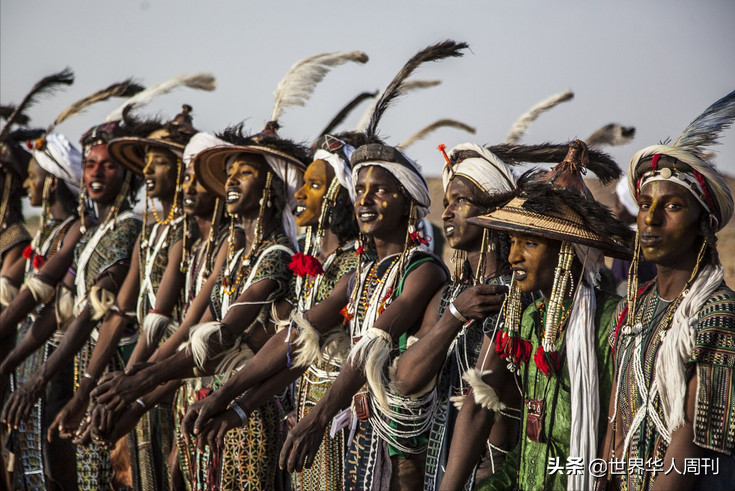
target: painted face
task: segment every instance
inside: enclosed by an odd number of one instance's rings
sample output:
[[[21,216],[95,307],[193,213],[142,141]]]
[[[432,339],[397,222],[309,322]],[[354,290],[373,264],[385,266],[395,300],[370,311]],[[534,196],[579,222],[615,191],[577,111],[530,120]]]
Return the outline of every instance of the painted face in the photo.
[[[29,198],[30,205],[34,207],[39,207],[43,205],[43,190],[45,179],[48,174],[37,162],[35,158],[30,158],[28,166],[28,176],[24,182],[23,186],[27,193]]]
[[[173,199],[176,188],[177,157],[167,150],[154,147],[150,147],[146,152],[145,159],[145,166],[143,171],[147,196],[167,200]]]
[[[196,216],[206,218],[211,218],[214,208],[216,198],[206,190],[196,177],[192,163],[185,170],[182,187],[183,197],[183,206],[185,213],[189,216]]]
[[[312,226],[317,226],[321,212],[323,203],[323,199],[334,177],[334,171],[331,165],[323,160],[315,160],[307,168],[304,174],[304,185],[294,194],[297,204],[295,213],[297,226],[301,227]]]
[[[558,256],[561,245],[559,241],[538,236],[509,232],[510,242],[510,251],[508,260],[512,267],[514,277],[521,291],[526,292],[541,291],[546,298],[550,297],[554,279],[554,271],[558,261]]]
[[[102,144],[92,147],[84,160],[84,180],[86,189],[90,199],[101,204],[105,205],[113,203],[122,186],[124,177],[125,170],[123,166],[116,161],[109,155],[106,144]]]
[[[246,212],[258,211],[266,181],[268,168],[261,156],[249,154],[240,154],[226,167],[227,179],[225,186],[225,191],[227,211],[231,214],[242,214]]]
[[[703,214],[703,208],[693,195],[684,187],[669,181],[654,181],[643,186],[638,202],[639,210],[637,222],[642,253],[647,260],[662,266],[674,266],[681,263],[684,258],[697,256],[698,251],[698,240],[701,236],[700,227],[700,220]]]
[[[355,187],[356,194],[355,211],[360,231],[365,234],[378,236],[385,231],[393,232],[397,229],[404,228],[409,206],[408,200],[403,194],[396,181],[389,172],[379,166],[368,166],[360,169]]]
[[[483,232],[483,228],[467,223],[466,219],[480,215],[486,211],[477,205],[482,196],[479,188],[468,179],[462,176],[455,176],[450,182],[445,193],[443,202],[445,209],[442,216],[445,235],[450,246],[455,249],[464,250],[480,249]]]

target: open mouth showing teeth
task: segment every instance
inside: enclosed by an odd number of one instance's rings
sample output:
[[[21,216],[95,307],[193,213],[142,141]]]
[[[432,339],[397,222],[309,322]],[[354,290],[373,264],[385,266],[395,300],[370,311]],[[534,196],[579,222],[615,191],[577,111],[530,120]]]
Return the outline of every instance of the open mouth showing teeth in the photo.
[[[360,221],[367,222],[371,221],[376,219],[378,215],[374,212],[360,212],[358,216],[360,220]]]
[[[195,200],[189,197],[184,197],[183,202],[184,206],[189,207],[190,207],[194,206],[195,202]]]
[[[455,230],[455,227],[453,226],[445,226],[444,230],[446,238],[447,237],[451,237],[453,234]]]
[[[294,214],[295,216],[299,216],[305,212],[306,210],[306,206],[300,204],[295,207]]]
[[[104,188],[104,184],[103,184],[100,182],[95,181],[90,183],[90,186],[89,186],[92,191],[100,191]]]
[[[231,203],[235,202],[240,199],[241,194],[240,192],[231,190],[228,190],[226,194],[226,201],[227,203]]]
[[[152,189],[155,185],[155,181],[154,181],[151,179],[146,179],[145,182],[146,187],[148,190]]]
[[[525,279],[527,276],[527,272],[523,270],[515,269],[513,271],[514,276],[517,281],[521,281]]]

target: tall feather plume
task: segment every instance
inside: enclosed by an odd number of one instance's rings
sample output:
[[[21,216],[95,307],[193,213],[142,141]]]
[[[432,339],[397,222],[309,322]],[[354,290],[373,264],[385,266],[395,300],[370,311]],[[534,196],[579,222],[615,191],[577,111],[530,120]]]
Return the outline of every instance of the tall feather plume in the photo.
[[[294,106],[304,106],[318,83],[322,81],[330,69],[348,62],[365,63],[370,59],[362,50],[342,53],[323,53],[307,57],[295,63],[279,83],[274,94],[274,108],[270,121],[278,121],[284,108]]]
[[[708,107],[702,114],[692,121],[679,137],[671,145],[691,153],[704,160],[706,151],[705,152],[704,147],[718,144],[720,133],[731,125],[735,116],[735,90],[728,94]]]
[[[443,127],[448,127],[463,130],[471,134],[475,134],[476,130],[475,128],[458,121],[450,119],[441,119],[425,127],[395,147],[399,149],[404,149],[436,130]]]
[[[588,147],[595,146],[599,147],[604,146],[618,146],[631,142],[635,135],[635,127],[626,127],[616,123],[609,123],[592,133],[585,141]]]
[[[378,125],[382,116],[391,103],[404,94],[403,86],[405,82],[422,63],[437,61],[450,57],[459,57],[463,56],[462,50],[468,48],[468,44],[455,42],[456,41],[447,40],[442,42],[432,45],[420,51],[411,58],[401,69],[387,87],[377,102],[375,109],[365,129],[365,132],[369,140],[376,135]]]
[[[13,105],[0,105],[0,118],[4,119],[7,121],[17,107]],[[20,126],[25,126],[30,122],[30,118],[24,114],[18,114],[15,119],[15,123]]]
[[[11,126],[16,123],[16,118],[21,115],[38,100],[41,96],[52,94],[58,90],[63,85],[71,85],[74,81],[74,75],[71,69],[67,67],[60,72],[45,77],[34,85],[30,92],[25,97],[8,118],[5,125],[0,133],[0,137],[6,136]]]
[[[131,106],[132,110],[146,105],[158,97],[170,92],[176,88],[183,86],[198,90],[213,91],[216,86],[216,79],[211,73],[198,73],[191,75],[183,74],[160,83],[138,93],[129,99],[122,105],[107,116],[106,121],[110,121],[121,120],[125,106]]]
[[[557,144],[546,143],[537,145],[520,145],[502,144],[486,148],[509,165],[515,165],[525,163],[558,163],[563,161],[569,149],[569,144]],[[589,162],[587,168],[599,178],[604,185],[620,177],[621,173],[619,166],[611,156],[604,152],[593,149],[588,149]]]
[[[441,84],[441,80],[407,80],[402,87],[402,96],[414,90],[434,87]],[[366,110],[363,114],[356,127],[356,131],[364,132],[378,104],[378,99],[376,99]],[[381,93],[382,96],[385,92]]]
[[[320,135],[331,134],[334,129],[343,122],[350,113],[363,101],[370,98],[375,98],[378,94],[377,90],[373,92],[363,92],[354,98],[338,112],[336,116],[332,119],[320,134]]]
[[[113,97],[122,97],[129,98],[144,90],[144,87],[136,83],[131,78],[119,83],[113,84],[106,88],[98,91],[76,102],[61,112],[47,130],[49,134],[53,129],[64,121],[83,112],[88,107],[93,104],[107,100]]]
[[[511,144],[518,143],[527,130],[531,123],[534,121],[543,113],[563,102],[571,100],[574,96],[572,89],[567,91],[554,95],[535,105],[519,118],[512,126],[510,131],[506,137],[503,143]]]

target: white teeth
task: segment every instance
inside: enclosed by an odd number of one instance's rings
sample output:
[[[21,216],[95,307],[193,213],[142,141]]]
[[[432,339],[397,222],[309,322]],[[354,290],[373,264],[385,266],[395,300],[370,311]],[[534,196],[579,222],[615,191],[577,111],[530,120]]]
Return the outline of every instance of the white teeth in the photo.
[[[155,186],[155,182],[151,179],[147,179],[146,178],[145,183],[147,189],[151,189]]]
[[[363,212],[359,214],[359,216],[360,220],[365,221],[369,221],[376,218],[378,214],[371,212]]]
[[[449,227],[445,227],[445,234],[447,234],[448,235],[453,233],[455,229],[454,226],[447,226]]]
[[[296,215],[299,215],[306,211],[306,207],[303,205],[297,205],[294,211],[295,216]]]
[[[91,182],[90,184],[90,188],[94,191],[98,191],[102,190],[104,186],[102,183],[98,182]]]
[[[228,191],[226,195],[226,201],[229,203],[237,201],[240,197],[241,195],[239,192],[235,191]]]
[[[185,197],[183,201],[184,202],[184,206],[192,206],[195,202],[192,198],[186,197]]]

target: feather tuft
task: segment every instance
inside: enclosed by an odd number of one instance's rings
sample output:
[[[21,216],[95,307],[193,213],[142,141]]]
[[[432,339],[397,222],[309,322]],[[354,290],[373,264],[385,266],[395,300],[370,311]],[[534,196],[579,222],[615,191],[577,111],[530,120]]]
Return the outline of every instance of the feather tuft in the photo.
[[[307,57],[295,63],[279,83],[274,94],[274,108],[270,121],[278,121],[284,109],[293,106],[304,106],[318,83],[322,81],[331,68],[350,62],[365,64],[369,58],[364,52],[358,51],[342,53],[323,53]]]
[[[735,117],[735,90],[728,94],[711,105],[699,116],[693,121],[687,127],[677,139],[670,145],[695,155],[704,161],[705,152],[704,147],[714,145],[719,143],[720,132],[730,127]]]
[[[136,83],[131,79],[111,85],[88,96],[76,102],[61,112],[47,130],[49,134],[53,129],[64,121],[71,117],[82,113],[88,107],[93,104],[107,100],[113,97],[122,97],[129,98],[144,90],[144,87]]]
[[[425,127],[395,147],[402,150],[408,147],[417,141],[425,137],[429,134],[438,129],[444,127],[448,127],[463,130],[471,134],[475,134],[476,130],[475,128],[458,121],[450,119],[441,119]]]
[[[414,90],[434,87],[441,84],[441,80],[407,80],[402,87],[402,96]],[[378,104],[377,98],[366,110],[361,117],[356,127],[357,131],[364,132]],[[385,93],[383,92],[380,97]]]
[[[4,119],[7,121],[16,109],[16,106],[12,105],[0,105],[0,118]],[[30,123],[30,119],[27,115],[23,114],[18,114],[15,119],[15,123],[20,126],[24,126]]]
[[[467,43],[459,43],[451,40],[447,40],[442,42],[432,45],[416,53],[400,70],[387,87],[377,102],[370,118],[365,128],[365,132],[369,140],[376,135],[378,125],[385,111],[394,101],[405,93],[404,88],[405,82],[422,63],[437,61],[450,57],[459,57],[463,56],[463,50],[469,47]]]
[[[571,100],[574,96],[573,90],[568,90],[554,95],[535,105],[519,118],[512,126],[510,131],[506,137],[503,143],[510,144],[518,143],[527,130],[531,123],[534,121],[543,113],[563,102]]]
[[[183,74],[160,83],[138,93],[129,99],[122,105],[106,116],[106,121],[110,122],[122,119],[124,110],[129,107],[128,111],[132,109],[136,109],[148,104],[158,97],[170,92],[179,87],[183,86],[198,90],[213,91],[216,87],[216,79],[212,74],[206,73],[199,73],[191,75]]]
[[[354,98],[338,112],[336,116],[332,119],[320,134],[320,135],[331,134],[334,129],[344,121],[347,117],[360,103],[369,98],[375,98],[378,94],[378,90],[373,92],[363,92]]]
[[[604,146],[620,146],[632,141],[635,135],[635,127],[626,127],[616,123],[609,123],[592,133],[585,141],[588,147],[595,146],[599,147]]]
[[[34,85],[30,91],[7,119],[5,125],[0,133],[0,137],[6,136],[11,126],[16,123],[18,118],[42,96],[52,94],[58,90],[62,85],[71,85],[74,81],[74,75],[71,69],[67,67],[60,72],[45,77]]]

